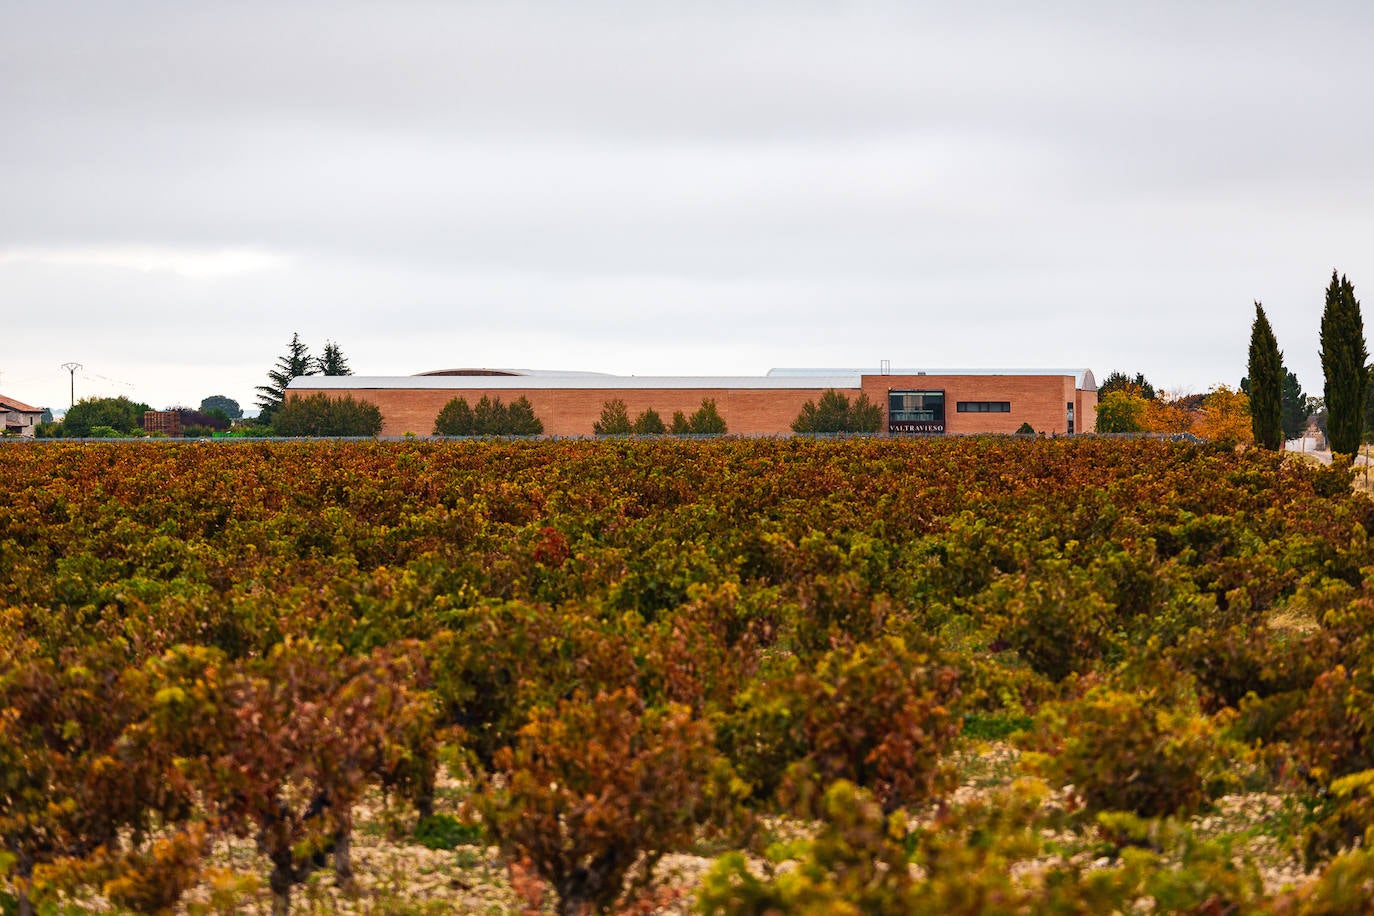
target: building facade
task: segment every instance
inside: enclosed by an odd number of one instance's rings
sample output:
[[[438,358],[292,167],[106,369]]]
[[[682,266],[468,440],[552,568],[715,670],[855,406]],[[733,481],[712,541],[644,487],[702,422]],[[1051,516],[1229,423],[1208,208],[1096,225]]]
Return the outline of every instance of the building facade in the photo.
[[[880,431],[892,435],[953,435],[987,433],[1014,433],[1026,423],[1037,432],[1059,435],[1094,431],[1096,384],[1091,371],[1053,370],[934,370],[774,369],[764,376],[708,377],[668,376],[617,376],[592,373],[491,369],[456,369],[411,376],[306,376],[291,380],[286,396],[347,395],[378,405],[384,420],[382,436],[431,435],[438,413],[450,400],[461,397],[473,406],[484,396],[508,403],[523,396],[530,402],[549,436],[589,436],[605,405],[613,399],[623,401],[631,418],[651,408],[668,421],[677,410],[690,415],[707,399],[713,400],[732,435],[787,435],[803,406],[831,388],[855,400],[861,393],[884,410]]]
[[[33,407],[15,399],[0,395],[0,417],[3,421],[3,432],[7,435],[31,438],[35,436],[37,427],[41,421],[43,412],[41,408]]]

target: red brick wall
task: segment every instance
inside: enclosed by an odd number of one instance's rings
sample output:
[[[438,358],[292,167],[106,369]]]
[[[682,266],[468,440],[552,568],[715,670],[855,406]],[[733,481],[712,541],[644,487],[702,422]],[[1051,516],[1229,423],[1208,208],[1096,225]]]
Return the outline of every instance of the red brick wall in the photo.
[[[806,401],[819,399],[820,392],[814,389],[555,389],[533,388],[500,389],[326,389],[292,388],[292,395],[308,396],[318,392],[337,397],[347,394],[376,404],[384,415],[383,435],[431,435],[438,412],[451,398],[464,397],[472,406],[485,395],[510,403],[522,395],[528,398],[548,435],[590,435],[606,401],[618,398],[624,401],[632,419],[647,408],[654,408],[669,425],[675,410],[689,415],[700,407],[703,398],[713,398],[731,434],[786,434]],[[1014,432],[1027,421],[1037,432],[1066,433],[1066,404],[1075,401],[1077,416],[1091,418],[1093,408],[1078,401],[1072,376],[864,376],[862,391],[883,409],[885,432],[888,389],[929,389],[945,391],[947,431],[951,434]],[[1010,401],[1010,413],[957,413],[956,404],[960,401]],[[860,393],[859,388],[844,391],[852,399]]]
[[[947,434],[992,433],[1015,433],[1023,423],[1029,423],[1036,432],[1063,434],[1067,432],[1067,404],[1076,401],[1075,380],[1069,376],[1024,376],[920,375],[916,376],[871,375],[863,377],[863,389],[870,399],[883,407],[885,421],[889,390],[944,390]],[[1010,403],[1010,413],[958,413],[958,401],[1005,401]]]
[[[1095,417],[1098,398],[1096,389],[1077,390],[1078,405],[1076,409],[1076,431],[1088,433],[1095,432]]]
[[[590,435],[607,401],[618,398],[624,401],[632,420],[649,407],[657,411],[667,426],[678,409],[688,416],[700,408],[703,398],[713,398],[731,434],[773,434],[790,432],[790,426],[807,400],[815,400],[819,393],[810,389],[502,389],[322,389],[292,389],[292,394],[307,396],[320,391],[335,398],[346,393],[378,405],[384,417],[382,435],[432,435],[437,414],[450,399],[463,396],[474,407],[483,395],[499,399],[507,405],[522,395],[529,400],[537,417],[543,422],[546,435]]]

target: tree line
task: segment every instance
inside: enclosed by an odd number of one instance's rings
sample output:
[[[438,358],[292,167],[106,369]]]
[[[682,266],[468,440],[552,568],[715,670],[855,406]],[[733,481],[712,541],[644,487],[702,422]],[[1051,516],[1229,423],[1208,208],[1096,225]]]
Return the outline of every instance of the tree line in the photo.
[[[382,429],[382,416],[376,405],[347,396],[333,399],[323,394],[305,398],[286,398],[288,385],[296,378],[313,375],[344,376],[353,374],[340,345],[329,339],[320,355],[313,355],[296,332],[284,353],[268,372],[268,384],[257,386],[259,414],[251,423],[243,423],[243,411],[238,401],[223,395],[213,395],[202,400],[199,408],[170,407],[166,410],[178,413],[183,437],[200,438],[231,431],[240,436],[376,436]],[[36,434],[46,438],[108,438],[144,436],[144,414],[153,409],[147,404],[122,396],[85,398],[73,405],[60,422],[42,423]]]
[[[1370,370],[1360,307],[1349,278],[1334,271],[1326,293],[1320,328],[1320,353],[1324,379],[1323,405],[1326,413],[1326,432],[1333,454],[1354,455],[1363,439],[1370,399]],[[1257,444],[1272,451],[1280,448],[1284,438],[1285,393],[1288,374],[1282,363],[1282,353],[1261,304],[1257,300],[1255,318],[1252,324],[1248,363],[1253,435]]]
[[[1098,432],[1194,432],[1207,437],[1251,442],[1277,451],[1285,441],[1300,437],[1314,415],[1335,454],[1354,455],[1368,430],[1374,429],[1374,393],[1359,301],[1349,278],[1334,271],[1326,291],[1320,329],[1320,353],[1324,379],[1323,398],[1308,397],[1295,374],[1284,365],[1282,353],[1261,302],[1255,301],[1246,372],[1238,390],[1221,385],[1208,395],[1191,395],[1170,399],[1162,398],[1143,375],[1113,371],[1100,386],[1096,428]]]

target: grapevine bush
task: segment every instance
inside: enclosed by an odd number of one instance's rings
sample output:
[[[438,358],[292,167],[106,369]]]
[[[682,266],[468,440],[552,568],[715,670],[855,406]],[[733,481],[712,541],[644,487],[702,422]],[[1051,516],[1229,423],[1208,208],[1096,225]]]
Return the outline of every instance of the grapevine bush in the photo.
[[[1371,824],[1367,773],[1374,769],[1374,501],[1350,490],[1348,468],[1318,469],[1275,453],[1146,440],[1076,438],[604,439],[583,441],[53,442],[0,445],[7,496],[0,504],[0,909],[59,910],[58,889],[86,885],[130,910],[174,909],[228,835],[249,838],[264,855],[263,880],[279,913],[311,873],[332,867],[341,886],[358,879],[350,847],[356,802],[377,792],[433,825],[440,760],[447,760],[513,869],[549,887],[565,911],[629,906],[660,855],[708,844],[727,848],[702,900],[714,912],[823,907],[829,911],[1130,910],[1148,896],[1158,909],[1330,911],[1372,872],[1362,842]],[[1191,834],[1187,816],[1210,817],[1224,794],[1254,789],[1289,798],[1306,819],[1282,839],[1323,873],[1306,889],[1257,888],[1240,856]],[[1020,766],[1040,775],[979,804],[952,790],[961,766],[987,746],[1025,750]],[[1108,864],[1088,869],[1046,839],[1061,828],[1091,836]],[[806,841],[768,845],[762,838],[779,820],[810,825]]]

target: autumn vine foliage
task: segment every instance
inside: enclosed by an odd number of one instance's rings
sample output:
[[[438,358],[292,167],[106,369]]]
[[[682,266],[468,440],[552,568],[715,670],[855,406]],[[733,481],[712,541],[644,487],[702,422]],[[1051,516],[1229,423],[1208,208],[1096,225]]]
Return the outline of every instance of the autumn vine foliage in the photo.
[[[557,893],[559,913],[574,916],[590,908],[601,913],[626,894],[647,885],[662,854],[688,845],[702,824],[721,806],[729,786],[712,785],[720,768],[709,725],[678,705],[649,709],[631,687],[590,697],[580,692],[551,709],[538,710],[518,734],[515,745],[497,753],[492,777],[479,804],[494,837],[515,857],[524,859]]]
[[[176,909],[233,844],[256,852],[242,906],[287,912],[310,884],[362,895],[379,880],[357,852],[360,803],[389,805],[388,823],[412,824],[446,803],[534,896],[567,913],[647,907],[670,852],[720,853],[698,903],[703,912],[975,912],[998,901],[1023,911],[1169,910],[1335,912],[1374,870],[1362,843],[1373,827],[1374,672],[1374,502],[1350,490],[1349,473],[1234,444],[1098,438],[605,439],[590,441],[117,442],[4,445],[7,498],[0,506],[0,907],[24,913],[53,910],[74,887],[136,912]],[[1275,842],[1311,863],[1313,881],[1290,889],[1260,884],[1245,852],[1201,835],[1227,797],[1248,793],[1283,799],[1306,818]],[[970,783],[970,761],[991,746],[1008,761]],[[1212,419],[1229,431],[1239,398],[1224,397]]]

